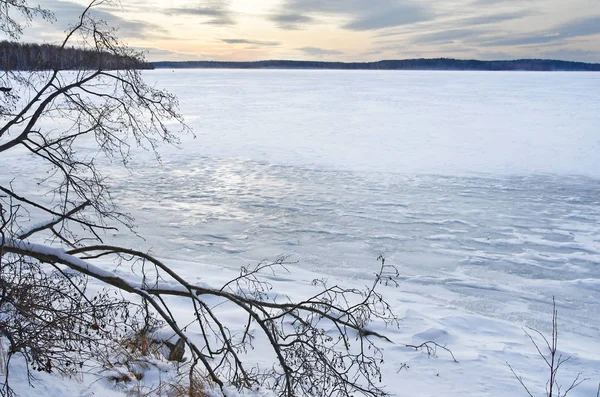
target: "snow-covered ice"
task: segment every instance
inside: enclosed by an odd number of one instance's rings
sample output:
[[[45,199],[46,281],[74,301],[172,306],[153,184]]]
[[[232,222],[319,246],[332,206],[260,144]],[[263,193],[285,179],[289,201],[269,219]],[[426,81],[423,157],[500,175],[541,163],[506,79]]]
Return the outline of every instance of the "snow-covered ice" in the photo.
[[[135,156],[130,172],[111,164],[105,165],[118,202],[135,216],[139,232],[146,240],[118,235],[111,238],[170,260],[177,271],[200,283],[217,286],[241,266],[285,254],[298,263],[272,282],[276,291],[300,298],[311,293],[311,279],[325,276],[344,284],[362,286],[377,269],[380,253],[400,270],[402,284],[384,291],[403,319],[399,330],[386,330],[398,345],[386,347],[385,379],[389,391],[400,396],[500,396],[525,394],[505,363],[509,362],[534,393],[542,395],[547,377],[544,365],[522,328],[528,325],[548,334],[550,327],[552,295],[557,300],[561,353],[574,357],[563,368],[564,383],[569,383],[580,371],[589,380],[570,395],[594,396],[600,380],[600,139],[600,75],[591,73],[299,71],[162,70],[145,72],[148,79],[178,95],[184,115],[197,136],[184,138],[180,149],[162,148],[162,167],[146,152]],[[401,346],[433,339],[454,351],[458,364],[442,353],[435,359]],[[23,162],[5,161],[1,178],[36,171]]]

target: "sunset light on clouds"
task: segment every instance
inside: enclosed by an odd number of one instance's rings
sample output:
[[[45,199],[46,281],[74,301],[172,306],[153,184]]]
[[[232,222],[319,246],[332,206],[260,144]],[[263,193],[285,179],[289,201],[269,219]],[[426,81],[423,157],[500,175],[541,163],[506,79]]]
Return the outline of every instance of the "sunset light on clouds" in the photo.
[[[341,61],[371,61],[387,59],[451,57],[466,59],[493,59],[546,58],[592,62],[600,62],[600,3],[596,0],[535,0],[531,1],[493,0],[408,1],[404,0],[279,0],[257,1],[253,0],[159,1],[122,0],[117,6],[104,6],[95,12],[110,25],[118,27],[120,38],[132,47],[146,51],[149,60],[220,60],[247,61],[269,59],[287,59]],[[27,40],[39,42],[57,42],[68,25],[73,23],[86,5],[85,1],[43,0],[39,5],[55,11],[56,21],[52,23],[36,21],[28,32]]]

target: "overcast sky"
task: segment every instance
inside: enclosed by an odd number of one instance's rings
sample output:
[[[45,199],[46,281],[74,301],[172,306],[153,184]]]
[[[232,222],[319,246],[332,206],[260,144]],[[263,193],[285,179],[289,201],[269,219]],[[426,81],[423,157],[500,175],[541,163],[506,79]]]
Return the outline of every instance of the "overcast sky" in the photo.
[[[130,46],[146,50],[149,60],[241,60],[286,59],[351,61],[369,61],[387,59],[446,57],[488,59],[543,58],[600,62],[600,0],[193,0],[121,0],[120,7],[104,7],[96,13],[110,24],[119,27],[119,37]],[[29,29],[25,39],[53,43],[84,8],[85,1],[40,0],[40,5],[55,12],[57,21],[52,24],[36,22]]]

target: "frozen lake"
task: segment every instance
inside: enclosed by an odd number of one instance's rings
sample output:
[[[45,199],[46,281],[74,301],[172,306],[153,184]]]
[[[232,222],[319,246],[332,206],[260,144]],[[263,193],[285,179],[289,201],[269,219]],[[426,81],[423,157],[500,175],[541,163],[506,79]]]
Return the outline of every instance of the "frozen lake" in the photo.
[[[556,297],[559,320],[560,352],[573,358],[561,368],[561,384],[569,384],[578,374],[591,379],[569,395],[584,397],[595,395],[600,373],[600,117],[600,73],[296,71],[160,70],[145,72],[145,77],[179,96],[183,113],[197,137],[183,136],[181,148],[163,147],[161,166],[151,153],[135,152],[130,170],[103,162],[117,202],[135,217],[141,239],[130,234],[107,236],[106,242],[153,252],[187,279],[220,288],[241,266],[287,254],[296,264],[286,273],[269,278],[275,290],[301,300],[315,292],[310,281],[322,276],[355,288],[362,288],[378,268],[377,256],[382,255],[400,271],[401,286],[381,289],[402,320],[399,329],[375,329],[389,335],[396,343],[385,348],[384,383],[398,396],[488,396],[525,395],[506,363],[511,363],[536,395],[542,395],[548,372],[522,328],[528,326],[549,333],[552,296]],[[39,195],[41,187],[34,183],[47,175],[35,159],[24,160],[17,150],[0,158],[0,183],[12,182],[23,195]],[[442,355],[430,361],[426,353],[405,348],[403,343],[419,343],[431,339],[451,348],[460,364]],[[273,364],[259,347],[255,358],[268,368]],[[189,315],[189,306],[174,307],[183,320]],[[112,271],[115,264],[102,264]],[[98,154],[90,145],[89,155]]]
[[[545,329],[552,295],[556,295],[562,315],[571,319],[562,327],[589,337],[600,334],[600,135],[600,74],[561,73],[364,72],[308,71],[159,70],[147,73],[148,78],[177,94],[183,111],[197,138],[184,137],[181,150],[163,149],[163,166],[159,168],[151,157],[137,158],[131,175],[115,169],[112,180],[119,200],[136,218],[140,234],[148,238],[142,245],[159,255],[235,267],[284,254],[299,262],[298,266],[324,274],[370,277],[381,253],[399,268],[408,288],[421,288],[423,294],[467,310]]]

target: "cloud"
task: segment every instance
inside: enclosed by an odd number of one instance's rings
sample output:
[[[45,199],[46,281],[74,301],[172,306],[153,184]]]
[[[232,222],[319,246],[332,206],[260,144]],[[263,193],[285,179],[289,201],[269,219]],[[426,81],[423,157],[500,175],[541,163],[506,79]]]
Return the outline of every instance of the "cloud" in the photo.
[[[514,12],[465,17],[422,26],[417,30],[415,29],[388,31],[376,35],[381,38],[398,36],[396,40],[379,40],[377,44],[394,44],[399,45],[414,44],[421,45],[425,44],[443,46],[450,44],[461,43],[467,45],[472,48],[477,47],[487,48],[492,47],[518,47],[559,45],[570,39],[600,34],[600,16],[575,19],[548,29],[532,32],[528,34],[511,34],[502,30],[501,26],[492,24],[505,21],[519,19],[536,13],[530,10],[523,10]]]
[[[148,61],[153,62],[164,60],[172,60],[183,61],[198,60],[201,58],[195,54],[184,53],[152,47],[134,47],[135,50],[140,51],[144,53],[145,57]]]
[[[600,34],[600,16],[596,16],[592,17],[582,18],[559,26],[557,29],[563,37],[568,38],[587,36],[593,35]]]
[[[40,20],[34,20],[32,24],[24,32],[23,40],[27,41],[36,42],[44,41],[54,43],[61,42],[65,36],[65,30],[69,29],[78,22],[82,13],[85,11],[86,7],[80,4],[69,1],[45,0],[43,7],[53,12],[56,20],[51,22]],[[164,28],[158,25],[144,21],[132,19],[126,19],[112,13],[112,11],[121,11],[121,9],[114,7],[94,7],[87,13],[96,20],[104,20],[109,28],[118,28],[117,36],[121,39],[154,39],[167,37],[168,33]]]
[[[210,6],[167,8],[164,12],[169,15],[182,15],[204,17],[209,17],[208,21],[205,23],[217,25],[233,25],[236,23],[230,11],[221,3]]]
[[[466,28],[462,29],[454,29],[446,30],[430,33],[415,35],[411,42],[417,44],[430,44],[451,43],[457,40],[475,37],[479,37],[484,34],[489,32],[489,30],[472,28]]]
[[[520,19],[531,15],[535,15],[535,12],[528,10],[521,11],[496,13],[481,15],[470,16],[448,19],[437,20],[422,24],[417,27],[412,26],[402,29],[386,30],[378,33],[377,37],[381,38],[399,36],[403,38],[403,42],[409,42],[422,44],[429,43],[451,43],[455,40],[473,37],[482,37],[483,35],[493,33],[497,31],[498,27],[491,28],[490,25],[496,24],[507,21]],[[408,35],[412,35],[412,39],[407,39]]]
[[[344,53],[340,51],[337,50],[325,49],[317,47],[303,47],[301,48],[297,48],[297,50],[302,51],[305,55],[316,56],[321,57],[322,56],[343,55]]]
[[[486,25],[501,22],[512,20],[520,19],[524,17],[536,14],[530,10],[524,10],[519,12],[501,13],[477,16],[461,19],[457,21],[460,25],[472,26],[477,25]]]
[[[413,25],[404,26],[396,29],[387,29],[377,33],[376,37],[380,38],[391,37],[397,37],[401,38],[403,43],[409,42],[422,44],[429,43],[441,44],[454,42],[455,40],[464,39],[471,37],[475,38],[482,37],[491,33],[496,33],[501,27],[500,23],[515,20],[538,14],[534,11],[529,9],[509,12],[489,13],[481,13],[481,10],[475,9],[472,13],[458,16],[452,13],[448,14],[439,14],[437,19]]]
[[[482,6],[499,5],[504,6],[508,4],[514,3],[515,4],[523,4],[522,0],[475,0],[469,5],[474,6]]]
[[[405,25],[410,25],[418,22],[425,21],[431,18],[429,10],[421,6],[407,4],[400,7],[396,7],[380,10],[374,10],[358,17],[343,26],[345,29],[357,31],[374,30]]]
[[[364,52],[360,55],[367,56],[379,55],[383,53],[383,50],[379,49],[374,49],[376,50],[372,50],[365,52]]]
[[[278,46],[282,44],[280,42],[268,41],[253,40],[241,39],[221,39],[221,41],[230,44],[248,44],[260,46]]]
[[[495,39],[484,41],[479,45],[492,47],[515,46],[531,45],[540,44],[545,44],[564,39],[560,34],[545,34],[543,35],[530,35],[511,38],[505,39],[506,38],[499,39]]]
[[[346,30],[360,31],[375,30],[391,27],[405,25],[433,19],[434,15],[431,8],[421,2],[402,0],[372,0],[368,2],[363,0],[285,0],[280,12],[271,18],[285,28],[297,28],[298,22],[284,20],[296,18],[303,19],[302,24],[314,22],[314,16],[332,16],[350,20],[341,26]]]
[[[305,15],[297,14],[287,14],[275,14],[270,16],[269,19],[277,24],[281,29],[292,30],[296,30],[304,28],[305,26],[314,22],[314,19]]]
[[[490,47],[513,46],[559,43],[567,39],[576,38],[600,34],[600,15],[594,17],[580,18],[544,31],[535,32],[531,34],[507,38],[495,38],[481,42],[481,45]]]

